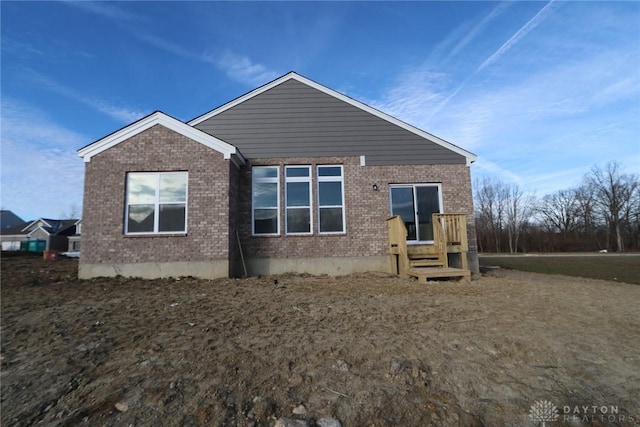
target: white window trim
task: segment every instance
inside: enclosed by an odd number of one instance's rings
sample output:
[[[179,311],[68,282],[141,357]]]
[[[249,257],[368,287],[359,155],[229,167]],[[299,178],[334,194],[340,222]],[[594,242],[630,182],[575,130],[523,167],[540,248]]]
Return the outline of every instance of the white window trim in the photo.
[[[285,188],[285,197],[284,201],[285,205],[285,235],[313,235],[314,230],[313,211],[312,171],[311,166],[305,165],[286,165],[284,174]],[[287,205],[288,195],[287,196],[288,183],[293,183],[296,182],[303,182],[308,183],[309,195],[309,206],[300,206],[290,207]],[[287,215],[289,209],[295,209],[297,210],[308,209],[309,212],[310,224],[309,232],[288,232]],[[309,172],[307,177],[287,177],[287,169],[305,169]]]
[[[166,172],[128,172],[126,175],[126,200],[124,224],[125,236],[173,235],[186,235],[188,222],[188,184],[189,186],[188,172],[184,171],[170,171]],[[129,174],[144,175],[156,175],[156,192],[154,204],[154,231],[146,232],[128,232],[129,210],[129,206],[142,205],[147,205],[153,203],[129,203]],[[160,203],[160,197],[159,193],[160,187],[160,179],[161,175],[168,175],[171,174],[182,174],[186,176],[185,198],[185,202],[166,202]],[[159,231],[159,217],[160,205],[172,205],[170,204],[179,205],[185,204],[185,222],[183,231]]]
[[[280,166],[253,166],[252,169],[251,206],[251,224],[252,236],[280,236]],[[255,207],[253,195],[254,187],[256,183],[276,183],[277,187],[277,191],[276,208],[277,212],[276,219],[276,233],[255,233]],[[257,169],[276,169],[276,177],[256,178],[253,171]]]
[[[417,205],[417,194],[416,187],[424,186],[431,187],[438,187],[438,193],[439,213],[443,213],[442,185],[441,183],[416,183],[414,184],[393,184],[389,185],[389,209],[390,215],[393,215],[393,210],[391,191],[394,188],[412,188],[413,190],[414,216],[415,214],[415,208]],[[427,245],[434,244],[434,240],[407,240],[407,244],[412,245]]]
[[[344,169],[343,165],[329,164],[325,165],[316,165],[317,189],[318,200],[317,207],[317,211],[318,235],[341,235],[346,234],[347,225],[346,224],[346,211],[345,200],[344,177]],[[342,219],[343,231],[338,231],[324,232],[320,230],[320,208],[342,208]],[[319,201],[320,193],[320,182],[340,182],[341,186],[341,197],[342,195],[341,205],[329,205],[321,206]],[[341,176],[320,176],[319,170],[324,167],[339,167],[341,172]]]

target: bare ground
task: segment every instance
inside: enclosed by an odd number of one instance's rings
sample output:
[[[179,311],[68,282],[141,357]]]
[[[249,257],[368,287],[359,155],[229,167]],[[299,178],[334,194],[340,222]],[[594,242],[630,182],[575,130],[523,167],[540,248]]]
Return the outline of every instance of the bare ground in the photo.
[[[548,400],[557,406],[561,416],[551,425],[626,426],[640,424],[640,285],[507,271],[469,283],[435,282],[427,285],[382,274],[351,275],[337,278],[287,275],[274,277],[207,281],[188,278],[149,281],[123,278],[78,281],[75,260],[42,261],[37,258],[2,258],[1,319],[1,425],[167,425],[272,426],[282,416],[310,420],[335,416],[346,426],[534,426],[528,412],[535,401]],[[577,414],[580,422],[569,424],[565,409],[593,405]],[[303,403],[305,415],[292,415],[292,409]]]

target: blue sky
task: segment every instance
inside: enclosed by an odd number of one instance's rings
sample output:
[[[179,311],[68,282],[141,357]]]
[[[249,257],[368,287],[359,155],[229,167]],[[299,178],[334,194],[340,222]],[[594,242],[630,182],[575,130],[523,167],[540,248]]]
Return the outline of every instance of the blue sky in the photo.
[[[1,205],[26,219],[62,216],[82,203],[83,163],[76,150],[158,109],[184,121],[189,120],[292,70],[399,118],[479,155],[472,169],[473,178],[489,175],[542,195],[576,185],[592,165],[621,160],[627,172],[640,172],[640,2],[321,2],[1,2],[1,180]]]

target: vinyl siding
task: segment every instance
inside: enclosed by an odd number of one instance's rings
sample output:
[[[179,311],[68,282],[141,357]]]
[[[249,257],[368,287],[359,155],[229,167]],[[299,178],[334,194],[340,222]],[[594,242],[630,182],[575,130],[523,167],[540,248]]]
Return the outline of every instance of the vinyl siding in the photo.
[[[465,164],[465,157],[369,113],[295,80],[289,80],[200,123],[195,127],[237,147],[246,158],[312,157],[335,156],[366,156],[367,165],[452,164]]]

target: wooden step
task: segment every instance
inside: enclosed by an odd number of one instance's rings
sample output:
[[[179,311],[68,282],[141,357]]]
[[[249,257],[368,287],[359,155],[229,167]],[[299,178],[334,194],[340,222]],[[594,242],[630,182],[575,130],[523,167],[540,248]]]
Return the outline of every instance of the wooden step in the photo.
[[[443,267],[444,263],[440,260],[436,259],[414,259],[416,260],[410,259],[409,263],[411,267]]]
[[[409,269],[408,274],[410,276],[417,277],[419,281],[423,281],[425,282],[430,279],[439,278],[453,278],[458,277],[465,281],[470,282],[471,275],[469,270],[446,267],[415,267]]]

